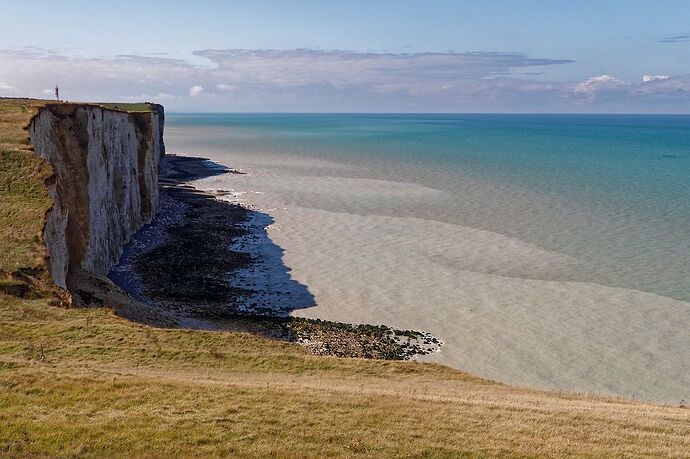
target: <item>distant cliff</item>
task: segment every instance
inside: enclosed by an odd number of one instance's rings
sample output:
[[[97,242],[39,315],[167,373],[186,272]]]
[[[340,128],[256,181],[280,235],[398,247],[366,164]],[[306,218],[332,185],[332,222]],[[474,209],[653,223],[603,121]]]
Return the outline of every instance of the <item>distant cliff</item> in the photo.
[[[50,273],[55,284],[60,287],[70,289],[71,275],[80,270],[103,277],[112,265],[117,262],[127,241],[142,225],[150,222],[156,213],[158,202],[158,172],[160,160],[164,153],[163,135],[164,113],[162,105],[140,104],[136,111],[127,111],[100,105],[63,103],[46,105],[40,108],[29,124],[30,141],[36,154],[45,159],[53,169],[54,175],[45,182],[53,205],[46,215],[43,237],[48,257]]]

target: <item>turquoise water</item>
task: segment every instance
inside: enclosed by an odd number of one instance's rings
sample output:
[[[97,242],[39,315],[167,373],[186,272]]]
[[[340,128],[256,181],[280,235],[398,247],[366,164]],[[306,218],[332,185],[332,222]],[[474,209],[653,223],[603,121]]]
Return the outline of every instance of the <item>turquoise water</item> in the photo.
[[[346,203],[316,196],[301,204],[320,209],[366,215],[406,216],[488,230],[525,241],[578,260],[577,267],[540,277],[637,289],[690,301],[690,116],[602,115],[439,115],[281,114],[172,114],[167,116],[168,149],[192,154],[223,151],[275,158],[302,158],[291,166],[297,174],[373,179],[418,184],[443,192],[433,199],[411,198],[406,205],[370,202]]]

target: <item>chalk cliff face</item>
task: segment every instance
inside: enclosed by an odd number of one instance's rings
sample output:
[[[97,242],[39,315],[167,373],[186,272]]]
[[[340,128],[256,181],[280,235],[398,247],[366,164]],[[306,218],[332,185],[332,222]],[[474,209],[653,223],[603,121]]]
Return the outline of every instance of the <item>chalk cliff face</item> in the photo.
[[[42,108],[28,127],[35,152],[48,161],[55,173],[54,177],[47,185],[54,205],[45,218],[44,240],[50,259],[51,274],[56,285],[65,288],[70,288],[70,274],[78,269],[98,275],[105,275],[118,260],[127,241],[142,225],[151,222],[158,205],[158,168],[164,149],[162,137],[164,117],[162,106],[151,105],[151,112],[125,112],[87,104],[54,104]]]

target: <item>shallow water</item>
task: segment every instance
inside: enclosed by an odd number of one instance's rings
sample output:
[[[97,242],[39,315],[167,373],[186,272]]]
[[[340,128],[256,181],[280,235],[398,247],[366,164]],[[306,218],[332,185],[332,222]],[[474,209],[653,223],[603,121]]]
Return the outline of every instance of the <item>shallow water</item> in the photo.
[[[292,270],[292,276],[311,291],[317,304],[294,312],[300,315],[353,322],[372,322],[431,331],[446,341],[444,348],[434,359],[480,375],[513,383],[603,392],[670,401],[687,398],[690,385],[690,264],[690,116],[500,115],[168,115],[166,146],[171,152],[203,155],[249,174],[213,177],[200,182],[202,188],[235,190],[236,200],[262,208],[276,220],[269,230],[270,238],[285,250],[283,260]]]

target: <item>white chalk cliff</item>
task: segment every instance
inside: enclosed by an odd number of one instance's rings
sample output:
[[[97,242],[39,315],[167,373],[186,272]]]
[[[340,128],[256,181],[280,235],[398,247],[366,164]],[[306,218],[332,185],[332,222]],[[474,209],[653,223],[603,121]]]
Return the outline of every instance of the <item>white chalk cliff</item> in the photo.
[[[86,104],[55,104],[42,107],[29,126],[30,136],[35,152],[46,160],[54,170],[54,178],[47,183],[53,206],[48,212],[43,236],[49,256],[51,274],[56,285],[69,289],[71,272],[76,268],[98,275],[105,275],[121,256],[124,245],[141,226],[152,221],[158,206],[158,170],[164,147],[162,138],[164,119],[163,106],[151,104],[147,112],[127,112]]]

